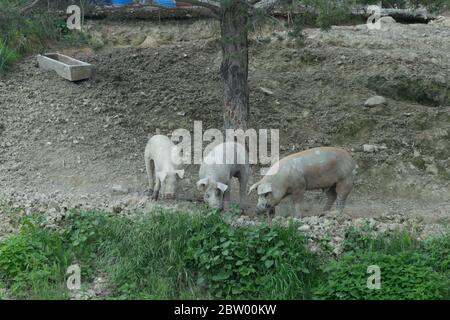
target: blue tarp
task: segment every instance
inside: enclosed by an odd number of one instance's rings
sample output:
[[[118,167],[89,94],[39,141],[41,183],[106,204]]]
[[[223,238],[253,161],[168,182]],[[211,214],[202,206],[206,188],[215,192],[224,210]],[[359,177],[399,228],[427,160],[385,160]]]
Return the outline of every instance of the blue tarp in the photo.
[[[94,0],[94,3],[99,5],[102,6],[110,6],[111,4],[111,0]]]
[[[166,7],[176,7],[176,2],[172,0],[153,0],[153,2],[154,4]]]
[[[112,3],[112,1],[110,0],[94,0],[95,4],[100,5],[111,5]]]
[[[149,0],[141,1],[143,0],[139,0],[137,1],[132,1],[130,2],[141,3],[153,3],[157,5],[168,7],[176,7],[176,1],[172,0]],[[98,5],[112,5],[114,1],[110,0],[93,0],[91,1]]]

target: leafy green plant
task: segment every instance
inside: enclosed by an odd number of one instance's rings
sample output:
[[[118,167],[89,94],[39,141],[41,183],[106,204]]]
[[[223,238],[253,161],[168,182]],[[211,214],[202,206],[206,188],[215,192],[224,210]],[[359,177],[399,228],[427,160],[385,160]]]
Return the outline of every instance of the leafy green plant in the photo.
[[[338,260],[331,262],[324,267],[325,281],[321,282],[314,290],[314,297],[318,299],[361,300],[413,300],[436,299],[446,299],[448,286],[448,279],[442,274],[435,271],[422,260],[422,255],[415,253],[403,252],[396,255],[391,255],[375,252],[359,252],[345,255]],[[367,285],[368,274],[366,269],[372,265],[379,266],[381,271],[381,284],[380,289],[369,289]]]
[[[424,242],[422,251],[424,256],[424,260],[426,261],[428,265],[432,266],[435,271],[442,273],[446,277],[447,289],[447,300],[450,300],[450,233],[443,236],[430,239]]]
[[[39,228],[34,221],[30,219],[26,219],[23,223],[22,227],[19,233],[11,236],[0,242],[0,282],[14,294],[18,297],[32,296],[33,297],[54,296],[56,293],[61,294],[61,285],[64,281],[66,269],[69,263],[67,255],[60,235],[55,232],[46,231]]]
[[[259,298],[284,299],[307,298],[316,264],[315,258],[306,248],[306,241],[298,232],[296,226],[292,224],[287,228],[265,225],[234,228],[224,223],[218,215],[210,214],[202,223],[202,227],[193,236],[188,243],[188,258],[190,269],[198,273],[198,283],[217,298],[248,298],[255,299]]]
[[[316,288],[314,292],[315,297],[321,299],[445,299],[450,297],[450,280],[449,276],[450,264],[450,234],[425,241],[419,241],[413,233],[399,231],[380,234],[374,233],[368,225],[358,228],[348,228],[343,245],[343,256],[336,260],[323,265],[324,278]],[[369,276],[366,272],[369,265],[376,265],[380,267],[382,284],[380,290],[371,290],[367,288],[366,281]]]
[[[0,71],[5,69],[14,62],[18,59],[18,55],[16,51],[8,47],[7,47],[5,43],[0,41]]]
[[[5,300],[7,296],[6,291],[6,290],[2,284],[0,282],[0,300]]]
[[[450,280],[450,234],[440,237],[436,237],[425,241],[423,245],[422,252],[426,255],[425,259],[429,265],[434,267],[434,269],[440,272],[445,273],[449,276],[449,282]]]
[[[150,213],[127,218],[96,211],[73,211],[66,216],[59,232],[38,227],[44,222],[44,216],[32,216],[19,219],[20,231],[0,241],[0,297],[50,299],[67,297],[66,272],[68,265],[79,263],[82,273],[82,285],[88,287],[94,275],[106,273],[111,291],[107,298],[114,299],[193,299],[206,298],[261,299],[420,299],[450,299],[450,234],[423,241],[417,240],[413,233],[395,232],[378,235],[373,233],[369,225],[359,229],[353,228],[347,230],[343,255],[334,260],[312,254],[306,246],[307,242],[294,223],[287,227],[262,225],[235,227],[226,223],[217,211],[207,211],[188,213],[175,210],[156,209]],[[370,264],[381,267],[381,290],[367,289],[367,268]]]
[[[82,266],[81,270],[83,276],[90,278],[93,274],[94,269],[97,262],[97,255],[100,247],[106,236],[105,233],[108,229],[108,224],[113,223],[114,218],[102,213],[87,211],[72,211],[67,216],[64,225],[63,236],[66,246],[70,249],[69,251],[73,262],[77,262]]]

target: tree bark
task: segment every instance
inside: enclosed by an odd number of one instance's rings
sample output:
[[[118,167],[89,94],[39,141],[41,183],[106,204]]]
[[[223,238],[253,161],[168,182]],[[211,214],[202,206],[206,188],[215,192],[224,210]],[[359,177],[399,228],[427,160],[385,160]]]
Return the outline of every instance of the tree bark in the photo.
[[[248,8],[243,0],[230,0],[222,8],[221,30],[223,59],[221,67],[221,74],[224,86],[224,129],[240,129],[247,130],[249,111],[248,65]]]

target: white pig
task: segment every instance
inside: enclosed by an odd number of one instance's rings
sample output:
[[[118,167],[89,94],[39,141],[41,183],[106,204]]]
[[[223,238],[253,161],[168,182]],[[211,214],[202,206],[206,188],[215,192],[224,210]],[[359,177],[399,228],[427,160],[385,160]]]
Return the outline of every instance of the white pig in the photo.
[[[239,179],[240,185],[240,207],[242,211],[246,202],[246,193],[247,185],[250,173],[250,168],[248,162],[248,155],[245,149],[241,144],[234,142],[225,142],[214,147],[211,151],[204,159],[199,171],[199,180],[197,183],[197,187],[204,192],[204,200],[211,208],[224,209],[224,201],[227,206],[230,199],[230,191],[229,186],[231,178],[235,177]]]
[[[157,201],[161,187],[164,198],[174,198],[177,191],[178,180],[184,178],[184,172],[180,150],[167,136],[161,135],[155,135],[149,140],[145,149],[145,162],[152,199]]]
[[[269,170],[262,180],[250,187],[249,193],[256,189],[259,196],[257,207],[258,212],[268,212],[269,217],[274,214],[275,207],[283,199],[290,194],[292,198],[295,206],[296,215],[301,216],[301,211],[300,207],[304,194],[305,190],[323,189],[327,194],[328,200],[323,212],[329,211],[336,200],[339,213],[342,213],[347,198],[353,187],[356,164],[348,152],[342,149],[330,147],[322,147],[308,150],[288,156],[282,159],[272,167]]]

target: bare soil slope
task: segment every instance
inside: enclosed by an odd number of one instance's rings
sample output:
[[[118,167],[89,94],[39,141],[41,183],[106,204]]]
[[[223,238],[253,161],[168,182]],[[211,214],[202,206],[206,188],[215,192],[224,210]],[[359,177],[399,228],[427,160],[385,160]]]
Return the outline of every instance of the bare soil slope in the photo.
[[[0,197],[17,207],[59,211],[76,206],[102,208],[118,211],[155,206],[145,193],[147,188],[144,171],[143,152],[148,137],[158,131],[168,134],[177,127],[192,130],[194,121],[202,121],[204,128],[222,128],[221,86],[219,74],[220,50],[216,40],[217,26],[205,22],[160,24],[137,22],[130,24],[100,22],[89,27],[95,40],[106,47],[96,52],[90,49],[76,49],[65,52],[97,66],[96,76],[88,81],[72,83],[37,68],[35,57],[28,57],[0,81]],[[366,26],[336,27],[326,34],[314,29],[306,30],[305,47],[298,48],[283,30],[256,33],[251,42],[250,75],[251,101],[251,127],[280,129],[281,151],[283,155],[315,146],[331,145],[343,147],[351,151],[359,166],[357,183],[346,210],[351,217],[374,217],[390,213],[421,217],[427,221],[436,221],[450,216],[450,28],[444,25],[395,25],[384,31],[369,31]],[[200,196],[195,189],[198,167],[190,166],[182,187],[179,201],[161,202],[164,206],[196,206],[189,201]],[[316,214],[324,203],[323,195],[311,192],[305,204],[306,215]],[[363,107],[366,99],[376,94],[387,98],[387,105],[370,108]],[[359,152],[363,144],[385,145],[388,149],[373,153]],[[288,200],[279,214],[288,214],[291,209]],[[266,94],[260,87],[268,89],[274,94]]]

